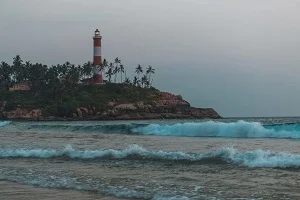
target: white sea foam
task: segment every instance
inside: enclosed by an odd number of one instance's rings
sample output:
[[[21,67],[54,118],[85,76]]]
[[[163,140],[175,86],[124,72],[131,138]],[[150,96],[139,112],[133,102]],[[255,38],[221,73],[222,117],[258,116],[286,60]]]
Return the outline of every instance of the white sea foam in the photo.
[[[296,139],[300,138],[300,125],[285,125],[264,127],[261,123],[257,122],[251,122],[241,121],[229,123],[210,121],[206,122],[196,123],[181,123],[170,125],[151,124],[146,126],[137,127],[131,130],[136,133],[140,133],[146,135],[174,136],[204,137],[217,137],[240,138],[291,138]]]
[[[104,193],[108,195],[110,195],[121,198],[132,198],[145,199],[149,199],[149,195],[145,194],[144,193],[129,189],[125,188],[115,188],[113,189],[108,189],[104,190]]]
[[[189,200],[191,199],[185,196],[178,196],[180,195],[174,196],[159,195],[155,195],[152,199],[153,200]]]
[[[8,121],[0,121],[0,127],[3,127],[11,123]]]
[[[179,161],[188,162],[206,162],[224,162],[236,165],[250,167],[262,167],[295,168],[300,168],[300,155],[285,153],[277,153],[269,151],[258,150],[242,152],[232,147],[227,147],[208,153],[191,154],[182,152],[176,152],[154,151],[148,150],[137,145],[133,145],[128,148],[123,150],[116,150],[112,149],[104,150],[76,150],[69,146],[64,149],[60,150],[34,149],[27,149],[6,150],[4,149],[0,150],[0,158],[28,157],[37,158],[56,158],[54,157],[62,158],[66,157],[69,159],[123,159],[146,160],[174,161],[181,162]]]

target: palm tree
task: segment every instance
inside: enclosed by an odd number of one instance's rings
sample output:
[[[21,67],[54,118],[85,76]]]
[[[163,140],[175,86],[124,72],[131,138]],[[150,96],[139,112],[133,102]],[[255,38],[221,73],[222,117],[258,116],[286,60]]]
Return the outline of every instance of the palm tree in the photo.
[[[113,70],[114,66],[112,62],[111,62],[108,67],[108,68]]]
[[[105,75],[105,69],[109,66],[107,60],[105,58],[102,63],[103,67],[103,72]]]
[[[112,69],[114,68],[109,68],[107,72],[105,74],[107,75],[105,76],[109,78],[109,80],[107,81],[111,82],[111,77],[113,74],[113,70]]]
[[[80,74],[79,75],[79,71],[78,71],[76,66],[73,64],[71,65],[70,63],[70,67],[67,75],[67,80],[71,85],[76,84],[78,83]]]
[[[125,69],[123,65],[121,63],[119,70],[120,68],[121,78],[121,83],[122,81],[122,74],[126,72],[124,71]]]
[[[149,77],[149,80],[151,80],[151,74],[154,74],[155,73],[155,69],[151,66],[149,64],[149,68],[148,66],[146,73]]]
[[[117,75],[120,71],[119,66],[121,62],[121,61],[117,56],[117,59],[116,57],[114,61],[115,67],[113,71],[113,72],[115,76],[115,80],[114,81],[116,84],[116,79]]]
[[[99,67],[99,73],[100,71],[102,76],[103,75],[102,72],[103,72],[105,68],[104,63],[101,63]]]
[[[0,80],[1,84],[7,88],[11,82],[11,74],[12,70],[10,65],[4,62],[1,62],[0,67]]]
[[[12,67],[14,80],[16,82],[22,82],[23,80],[23,71],[22,67],[23,65],[23,61],[20,56],[21,55],[16,55],[13,59],[13,63]]]
[[[149,88],[150,88],[150,81],[148,79],[145,84],[146,87]]]
[[[48,68],[47,66],[42,64],[36,63],[37,64],[33,64],[30,66],[29,73],[28,81],[32,87],[36,92],[36,96],[37,95],[41,92],[42,92],[44,87],[47,83],[47,79],[45,78],[48,70]]]
[[[117,74],[120,72],[120,68],[117,66],[116,65],[113,71],[114,76],[115,74],[114,82],[116,83]]]
[[[138,78],[139,80],[139,75],[144,72],[143,71],[143,70],[140,64],[138,64],[138,67],[137,67],[135,72],[138,74]]]
[[[85,78],[91,75],[92,74],[92,70],[93,66],[91,62],[90,61],[86,63],[85,62],[82,68],[82,72],[83,70],[82,74],[83,74]]]
[[[32,63],[31,65],[30,61],[26,61],[24,66],[23,67],[23,77],[24,81],[27,81],[30,73],[29,69],[30,70]]]
[[[135,76],[132,83],[133,83],[134,86],[137,86],[139,83],[139,79]]]
[[[146,86],[146,84],[148,80],[147,75],[145,75],[141,78],[141,82],[142,86]]]
[[[118,57],[114,59],[116,60],[113,62],[117,65],[118,65],[122,62],[121,61]]]
[[[129,78],[126,78],[124,82],[126,84],[131,84],[131,82]]]
[[[108,65],[108,63],[106,59],[104,59],[102,63],[106,68]]]

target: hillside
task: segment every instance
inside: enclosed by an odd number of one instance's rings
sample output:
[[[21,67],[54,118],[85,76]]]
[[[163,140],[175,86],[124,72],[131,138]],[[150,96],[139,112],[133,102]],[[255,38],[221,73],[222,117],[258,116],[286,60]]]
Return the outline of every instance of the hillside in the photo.
[[[68,89],[60,88],[62,90],[56,98],[52,93],[48,95],[44,92],[42,96],[36,91],[26,91],[10,92],[2,89],[0,103],[0,119],[17,120],[25,119],[30,120],[103,120],[126,119],[145,119],[190,118],[220,118],[219,114],[211,108],[206,109],[202,108],[194,108],[179,95],[174,95],[170,93],[160,91],[154,88],[144,88],[124,83],[120,84],[110,83],[100,85],[74,85]]]
[[[152,66],[144,67],[139,63],[135,69],[135,73],[132,79],[128,75],[125,68],[118,57],[113,61],[109,63],[105,58],[98,69],[92,62],[87,62],[82,65],[77,65],[67,62],[60,64],[49,66],[39,63],[34,64],[28,61],[23,61],[18,54],[13,59],[12,66],[5,62],[0,62],[0,119],[7,119],[48,120],[100,120],[123,119],[149,119],[172,118],[221,118],[213,109],[204,109],[192,108],[188,102],[182,99],[182,97],[160,91],[152,87],[155,70]],[[106,77],[105,84],[93,84],[97,80],[103,81],[104,76]],[[92,73],[96,70],[101,71],[101,75]]]

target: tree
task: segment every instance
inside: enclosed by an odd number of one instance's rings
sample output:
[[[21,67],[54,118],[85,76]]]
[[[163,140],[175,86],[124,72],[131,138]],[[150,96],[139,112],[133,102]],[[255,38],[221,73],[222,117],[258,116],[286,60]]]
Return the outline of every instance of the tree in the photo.
[[[131,82],[129,78],[126,78],[124,82],[126,84],[131,84]]]
[[[107,60],[105,58],[102,63],[103,67],[103,72],[105,75],[105,69],[109,66]]]
[[[89,60],[88,62],[83,64],[82,71],[82,75],[83,73],[84,78],[91,76],[92,72],[93,65],[92,64]]]
[[[143,71],[143,70],[141,65],[139,64],[138,63],[138,67],[137,67],[135,72],[138,74],[138,78],[139,80],[139,75],[144,72]]]
[[[113,71],[112,68],[109,68],[107,72],[105,73],[106,75],[107,78],[108,76],[108,81],[111,82],[111,76],[113,75]]]
[[[105,68],[108,67],[108,63],[106,59],[104,59],[102,63]]]
[[[135,76],[133,80],[133,85],[136,86],[139,84],[139,79]]]
[[[5,62],[1,62],[0,67],[0,83],[2,87],[4,87],[8,88],[9,84],[10,86],[11,80],[11,75],[12,69],[10,65]]]
[[[29,71],[28,81],[31,86],[31,88],[35,91],[37,96],[44,88],[47,84],[46,76],[48,69],[47,65],[39,64],[41,63],[31,64]]]
[[[146,86],[148,80],[147,75],[145,75],[141,78],[141,82],[142,86]]]
[[[60,87],[60,83],[58,77],[59,73],[57,67],[58,66],[51,66],[46,73],[45,78],[47,86],[48,85],[52,95],[50,95],[52,99],[54,99],[55,100],[58,95],[58,92],[57,94],[56,89]]]
[[[121,78],[121,82],[123,82],[122,75],[124,72],[125,74],[125,69],[123,65],[121,63],[119,70],[120,68]]]
[[[19,83],[23,81],[24,77],[23,61],[20,56],[21,55],[16,55],[13,59],[12,73],[15,82],[19,82]]]
[[[155,73],[155,69],[153,68],[151,68],[153,67],[149,65],[149,67],[147,69],[146,73],[148,76],[148,81],[152,80],[151,79],[151,74],[154,74]],[[149,85],[150,85],[150,84],[149,83]]]
[[[117,65],[118,65],[122,62],[121,61],[118,57],[114,59],[116,60],[113,62]]]
[[[115,74],[114,82],[116,83],[117,78],[117,74],[120,72],[120,68],[117,66],[116,65],[113,71],[114,76]]]
[[[70,67],[67,73],[66,79],[68,83],[72,84],[70,85],[78,84],[80,76],[80,71],[79,69],[78,71],[79,67],[77,67],[73,64],[74,65],[70,65]]]
[[[22,68],[23,70],[23,74],[22,72],[23,76],[23,81],[28,81],[29,76],[31,72],[30,71],[32,64],[30,61],[26,61],[25,64],[25,66],[24,64]]]
[[[116,83],[117,74],[121,71],[120,70],[119,66],[121,62],[121,60],[117,57],[116,59],[115,57],[114,65],[115,63],[115,67],[113,71],[113,72],[115,76],[114,81]]]

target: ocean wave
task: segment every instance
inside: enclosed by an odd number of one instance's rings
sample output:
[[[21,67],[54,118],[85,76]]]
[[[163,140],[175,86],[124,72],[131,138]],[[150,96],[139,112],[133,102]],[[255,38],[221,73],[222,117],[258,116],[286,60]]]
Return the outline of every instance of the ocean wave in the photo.
[[[300,124],[293,124],[269,125],[265,126],[258,122],[251,122],[241,121],[229,123],[210,121],[199,123],[181,123],[170,125],[151,124],[146,126],[136,127],[131,131],[145,135],[173,136],[198,137],[215,137],[238,138],[283,138],[300,139]]]
[[[202,122],[169,124],[139,124],[135,123],[113,124],[76,124],[72,123],[68,124],[46,123],[36,123],[20,124],[14,123],[14,126],[22,130],[34,130],[50,132],[59,132],[63,131],[81,133],[106,133],[110,134],[115,133],[121,134],[148,135],[169,136],[192,137],[214,137],[237,138],[279,138],[300,139],[300,124],[284,124],[264,125],[258,122],[251,122],[241,121],[228,123],[215,121]]]
[[[249,167],[284,168],[300,168],[300,155],[280,152],[279,153],[261,150],[257,150],[242,152],[232,147],[225,147],[209,153],[204,153],[196,154],[180,152],[151,151],[137,145],[131,145],[130,147],[123,150],[116,150],[112,149],[104,150],[76,150],[69,146],[64,149],[60,150],[34,149],[28,150],[24,149],[8,150],[0,149],[0,158],[41,158],[45,159],[50,158],[63,158],[72,159],[95,160],[107,159],[118,160],[133,160],[166,161],[173,161],[179,163],[193,163],[197,164],[214,163],[220,164],[225,163],[241,166]]]
[[[82,191],[94,191],[101,194],[105,196],[111,197],[109,196],[125,199],[137,199],[160,200],[215,200],[217,199],[213,197],[209,197],[205,195],[197,195],[196,198],[177,195],[167,195],[155,194],[152,189],[144,191],[140,189],[126,188],[126,186],[115,186],[108,184],[104,184],[94,179],[88,179],[88,181],[83,180],[81,176],[80,180],[76,177],[71,177],[64,175],[51,175],[37,172],[32,170],[28,171],[25,170],[21,173],[14,170],[0,168],[0,180],[12,181],[17,183],[36,186],[45,188],[68,189]]]
[[[71,177],[64,175],[51,175],[32,170],[25,170],[21,172],[15,170],[0,168],[0,180],[4,180],[16,182],[21,184],[32,185],[46,188],[69,189],[87,191],[94,191],[99,192],[106,196],[112,196],[122,198],[148,199],[151,199],[151,195],[144,192],[137,191],[132,189],[128,189],[124,187],[121,188],[108,185],[105,187],[97,181],[92,181],[90,178],[89,181],[83,181],[82,178],[79,181],[77,177]]]
[[[3,127],[11,123],[8,121],[0,121],[0,127]]]
[[[131,134],[135,134],[136,133],[132,131],[134,128],[140,128],[138,127],[146,126],[146,124],[137,124],[133,123],[123,124],[109,124],[105,125],[97,124],[52,124],[46,124],[40,123],[42,124],[29,124],[19,128],[28,130],[32,130],[51,131],[57,131],[80,132],[102,133],[116,133]]]

